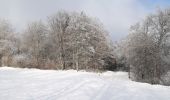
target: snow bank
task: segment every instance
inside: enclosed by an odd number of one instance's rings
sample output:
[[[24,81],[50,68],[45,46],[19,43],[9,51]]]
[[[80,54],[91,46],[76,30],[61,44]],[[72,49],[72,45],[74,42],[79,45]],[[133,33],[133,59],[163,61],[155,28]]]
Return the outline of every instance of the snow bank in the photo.
[[[142,83],[134,82],[129,80],[128,77],[127,73],[123,72],[110,72],[110,71],[103,73],[91,73],[82,71],[78,72],[74,70],[62,71],[49,70],[27,69],[13,68],[5,67],[1,67],[0,70],[0,100],[169,100],[170,96],[170,87],[163,86],[159,85],[151,85],[146,83]]]

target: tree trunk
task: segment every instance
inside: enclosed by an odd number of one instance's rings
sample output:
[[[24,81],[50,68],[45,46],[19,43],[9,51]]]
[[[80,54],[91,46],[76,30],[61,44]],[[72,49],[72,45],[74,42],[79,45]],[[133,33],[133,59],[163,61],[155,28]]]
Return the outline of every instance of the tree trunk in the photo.
[[[0,55],[0,66],[2,66],[2,59],[3,55],[1,53]]]
[[[78,72],[79,68],[79,61],[78,58],[79,60],[78,54],[78,50],[76,50],[76,69]]]

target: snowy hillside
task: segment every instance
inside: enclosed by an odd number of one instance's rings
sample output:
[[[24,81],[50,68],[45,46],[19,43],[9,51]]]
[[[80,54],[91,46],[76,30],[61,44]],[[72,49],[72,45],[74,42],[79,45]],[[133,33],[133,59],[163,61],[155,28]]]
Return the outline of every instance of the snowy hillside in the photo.
[[[123,72],[106,72],[102,74],[96,73],[82,72],[78,72],[73,70],[63,71],[44,70],[32,69],[24,69],[4,67],[0,67],[0,100],[170,100],[170,87],[157,85],[151,85],[144,83],[139,83],[131,81],[127,78],[127,73]]]

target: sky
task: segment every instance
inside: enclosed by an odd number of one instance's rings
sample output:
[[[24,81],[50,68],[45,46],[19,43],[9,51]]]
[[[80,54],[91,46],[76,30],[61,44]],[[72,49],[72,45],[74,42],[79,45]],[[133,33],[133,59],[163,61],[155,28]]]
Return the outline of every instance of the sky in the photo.
[[[170,0],[0,0],[0,18],[6,19],[10,21],[15,29],[17,31],[21,31],[25,28],[27,24],[33,21],[42,20],[44,21],[47,20],[47,16],[50,16],[56,13],[60,10],[72,11],[76,11],[79,12],[83,11],[89,16],[98,18],[104,25],[105,29],[108,30],[112,40],[115,41],[122,39],[127,36],[127,35],[129,31],[129,27],[139,21],[140,21],[145,18],[146,15],[155,11],[158,7],[162,9],[166,8],[170,6]]]

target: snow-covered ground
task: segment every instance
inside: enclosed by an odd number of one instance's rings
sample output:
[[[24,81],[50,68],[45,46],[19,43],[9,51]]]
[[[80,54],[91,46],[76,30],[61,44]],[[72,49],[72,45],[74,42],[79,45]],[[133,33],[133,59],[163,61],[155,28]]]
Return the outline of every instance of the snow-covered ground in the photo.
[[[0,100],[170,100],[170,87],[166,86],[156,85],[152,85],[144,83],[140,83],[131,81],[127,78],[127,73],[123,72],[107,72],[100,74],[99,73],[79,72],[73,70],[63,71],[46,70],[30,69],[24,69],[4,67],[0,67]]]

